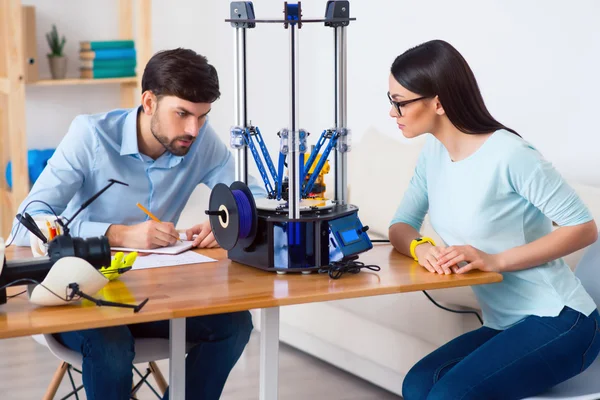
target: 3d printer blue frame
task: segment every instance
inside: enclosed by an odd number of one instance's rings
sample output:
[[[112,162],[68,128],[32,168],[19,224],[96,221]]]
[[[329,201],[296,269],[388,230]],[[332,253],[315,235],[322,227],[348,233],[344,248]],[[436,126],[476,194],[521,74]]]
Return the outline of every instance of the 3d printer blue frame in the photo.
[[[346,38],[345,29],[354,18],[350,18],[349,1],[332,0],[326,3],[325,19],[303,19],[301,3],[293,4],[284,3],[284,18],[277,20],[256,20],[252,2],[232,2],[230,6],[231,18],[226,20],[235,28],[235,123],[231,130],[230,144],[236,159],[236,181],[230,188],[222,184],[212,190],[208,213],[217,242],[228,251],[228,257],[234,261],[272,271],[311,271],[336,261],[354,258],[359,254],[372,248],[372,244],[358,216],[358,207],[347,203],[346,157],[350,147],[350,131],[346,125]],[[248,124],[246,82],[246,32],[261,23],[280,23],[290,34],[290,125],[279,132],[280,144],[277,171],[268,151],[259,128]],[[299,128],[298,38],[302,24],[318,22],[334,29],[335,81],[334,127],[323,130],[305,165],[304,156],[307,149],[308,132]],[[307,203],[315,182],[331,154],[334,154],[335,198],[322,204]],[[269,200],[258,205],[245,185],[247,181],[248,149],[261,175]],[[287,163],[287,175],[283,174]],[[313,171],[309,172],[316,161]]]

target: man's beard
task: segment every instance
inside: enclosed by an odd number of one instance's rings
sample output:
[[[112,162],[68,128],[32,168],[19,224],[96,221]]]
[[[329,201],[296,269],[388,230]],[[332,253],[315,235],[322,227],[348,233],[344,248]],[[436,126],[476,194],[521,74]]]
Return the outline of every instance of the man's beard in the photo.
[[[185,156],[189,151],[193,143],[186,147],[177,145],[177,140],[183,140],[192,142],[196,139],[190,135],[185,135],[179,136],[170,141],[167,137],[160,134],[160,124],[159,124],[156,112],[152,117],[151,121],[151,125],[150,129],[152,134],[158,142],[162,144],[165,149],[172,154],[176,156]]]

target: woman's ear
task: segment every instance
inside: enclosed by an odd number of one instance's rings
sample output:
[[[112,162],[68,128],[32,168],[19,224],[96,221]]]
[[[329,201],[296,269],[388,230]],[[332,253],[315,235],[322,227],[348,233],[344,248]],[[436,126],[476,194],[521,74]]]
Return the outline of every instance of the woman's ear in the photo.
[[[445,112],[443,107],[440,101],[438,96],[436,95],[434,99],[435,109],[436,114],[441,115],[445,115]]]
[[[156,109],[157,103],[157,99],[155,95],[150,91],[145,91],[142,95],[142,102],[143,112],[148,115],[153,115]]]

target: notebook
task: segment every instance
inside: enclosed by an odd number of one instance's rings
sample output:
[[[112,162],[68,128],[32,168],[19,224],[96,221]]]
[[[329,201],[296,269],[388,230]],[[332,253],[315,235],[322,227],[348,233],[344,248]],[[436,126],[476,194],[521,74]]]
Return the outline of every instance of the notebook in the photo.
[[[183,239],[187,239],[186,235],[183,232],[179,237],[184,241],[178,242],[174,245],[170,246],[153,249],[141,249],[121,247],[111,247],[111,250],[116,251],[126,251],[130,252],[135,251],[139,253],[171,254],[172,255],[178,254],[188,250],[192,248],[193,241],[188,241]]]
[[[162,267],[167,266],[172,266],[213,262],[216,260],[197,253],[192,251],[187,251],[177,255],[153,254],[145,256],[139,256],[134,263],[132,270]]]

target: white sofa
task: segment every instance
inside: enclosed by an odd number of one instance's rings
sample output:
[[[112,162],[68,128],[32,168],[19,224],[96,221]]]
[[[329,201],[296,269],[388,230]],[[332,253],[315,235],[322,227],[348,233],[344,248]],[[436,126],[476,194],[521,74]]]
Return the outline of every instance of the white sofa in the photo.
[[[281,340],[297,348],[395,393],[400,395],[403,378],[413,364],[427,354],[454,337],[480,326],[475,316],[468,314],[455,314],[437,308],[420,292],[283,307],[281,311]],[[411,177],[418,154],[424,141],[420,138],[407,143],[399,142],[371,130],[353,149],[349,159],[350,201],[360,207],[359,215],[363,224],[369,225],[371,234],[386,236],[389,222]],[[471,288],[458,288],[430,291],[433,298],[451,307],[466,309],[479,309]],[[590,208],[596,219],[600,221],[600,188],[571,184]],[[566,258],[571,267],[575,266],[581,255],[581,251]],[[422,233],[437,237],[426,221]]]

